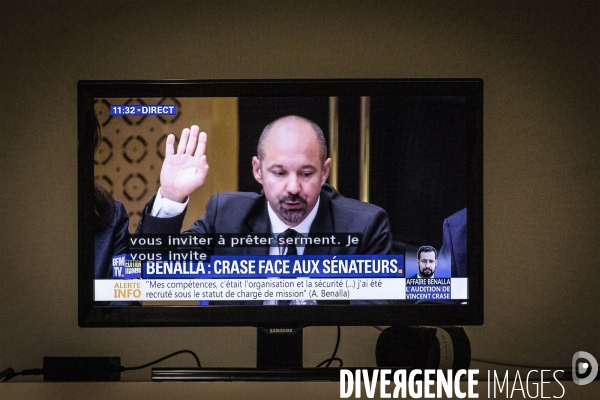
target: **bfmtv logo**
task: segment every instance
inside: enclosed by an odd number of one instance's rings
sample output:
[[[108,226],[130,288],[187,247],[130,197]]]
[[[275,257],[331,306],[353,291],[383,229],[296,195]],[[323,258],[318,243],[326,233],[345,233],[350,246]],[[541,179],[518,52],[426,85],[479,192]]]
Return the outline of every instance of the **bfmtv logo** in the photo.
[[[598,364],[595,358],[589,353],[582,351],[578,351],[580,352],[575,353],[572,359],[572,363],[573,379],[574,383],[578,385],[585,385],[590,383],[594,380],[598,373]]]

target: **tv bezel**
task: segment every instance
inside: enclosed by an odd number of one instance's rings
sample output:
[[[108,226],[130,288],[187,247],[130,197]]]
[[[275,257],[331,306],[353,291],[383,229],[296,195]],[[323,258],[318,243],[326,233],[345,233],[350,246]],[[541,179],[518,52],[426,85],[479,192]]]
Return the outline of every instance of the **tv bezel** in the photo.
[[[321,80],[181,80],[79,81],[77,109],[78,117],[78,322],[80,327],[116,327],[267,326],[289,327],[351,325],[432,325],[436,326],[459,325],[479,325],[483,323],[484,307],[483,272],[483,80],[476,79],[343,79]],[[254,96],[380,96],[384,95],[462,96],[466,98],[466,123],[468,164],[467,168],[468,248],[468,305],[325,305],[300,307],[288,306],[138,306],[100,306],[94,300],[94,202],[93,189],[94,175],[92,119],[95,98],[233,97]]]

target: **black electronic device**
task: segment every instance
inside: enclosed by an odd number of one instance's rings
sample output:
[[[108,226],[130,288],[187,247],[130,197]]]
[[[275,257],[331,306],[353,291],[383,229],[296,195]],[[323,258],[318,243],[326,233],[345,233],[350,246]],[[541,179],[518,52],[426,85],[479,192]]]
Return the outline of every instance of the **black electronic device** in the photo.
[[[79,81],[78,92],[79,325],[83,327],[143,327],[254,326],[263,328],[259,336],[260,368],[301,368],[301,327],[332,325],[454,326],[483,324],[483,82],[479,79],[350,79],[346,80],[245,80]],[[390,240],[371,254],[342,250],[343,245],[359,247],[372,238],[367,230],[318,232],[305,247],[331,240],[317,255],[305,253],[291,257],[286,272],[284,256],[270,256],[274,239],[270,230],[248,238],[248,232],[217,231],[194,235],[199,247],[188,247],[176,224],[167,231],[141,235],[133,234],[147,205],[160,186],[160,174],[169,133],[179,138],[183,129],[195,124],[208,133],[207,155],[210,168],[205,186],[191,194],[186,216],[193,222],[205,212],[206,199],[214,192],[237,191],[260,193],[262,188],[253,175],[252,162],[262,130],[271,122],[286,115],[302,116],[320,126],[327,144],[331,168],[327,182],[328,197],[340,195],[375,205],[387,213],[390,234],[379,232],[378,240]],[[113,221],[107,237],[105,226],[98,227],[98,185],[125,206],[109,210],[112,216],[130,225],[118,231]],[[230,244],[247,238],[246,252],[231,254],[215,243],[221,238]],[[280,365],[273,346],[296,349],[289,365]],[[126,244],[117,255],[106,248],[116,239]],[[276,335],[295,333],[295,339],[268,338],[270,331]],[[353,218],[359,211],[348,211],[347,218]],[[270,240],[266,250],[262,240]]]
[[[105,381],[119,381],[122,369],[120,362],[120,357],[44,357],[43,366],[44,381],[59,382]]]

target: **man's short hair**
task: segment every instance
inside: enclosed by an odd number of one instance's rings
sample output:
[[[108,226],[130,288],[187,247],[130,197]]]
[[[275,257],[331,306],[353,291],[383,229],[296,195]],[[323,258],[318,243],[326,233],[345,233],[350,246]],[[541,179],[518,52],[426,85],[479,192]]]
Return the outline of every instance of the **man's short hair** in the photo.
[[[437,252],[435,248],[431,246],[421,246],[418,251],[417,255],[417,259],[420,260],[420,254],[423,252],[434,252],[435,258],[437,261]]]
[[[319,148],[319,156],[323,164],[327,158],[327,143],[322,130],[316,123],[312,121],[307,118],[295,115],[288,115],[279,118],[273,121],[266,126],[263,130],[259,139],[257,147],[257,157],[261,162],[264,157],[264,144],[273,125],[279,121],[283,119],[290,118],[297,118],[309,124],[313,129],[316,135],[317,140]]]

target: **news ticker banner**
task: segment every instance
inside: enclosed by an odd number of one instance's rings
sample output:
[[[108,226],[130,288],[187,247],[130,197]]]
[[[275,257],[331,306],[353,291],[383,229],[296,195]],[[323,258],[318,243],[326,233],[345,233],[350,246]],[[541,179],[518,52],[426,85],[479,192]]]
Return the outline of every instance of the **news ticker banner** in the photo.
[[[243,300],[412,300],[416,302],[454,300],[466,300],[468,296],[468,278],[451,278],[405,279],[404,257],[400,255],[276,256],[211,256],[208,261],[143,261],[131,259],[131,255],[121,255],[113,259],[113,279],[95,281],[95,301],[141,300],[196,300],[200,301]]]
[[[412,297],[404,278],[344,278],[248,279],[231,279],[174,279],[94,280],[95,288],[94,297],[96,301],[116,301],[187,300],[210,301],[233,300],[241,301],[252,300],[397,300],[415,300],[416,303],[429,301],[466,300],[468,296],[468,278],[443,279],[447,285],[422,285],[428,291]]]

